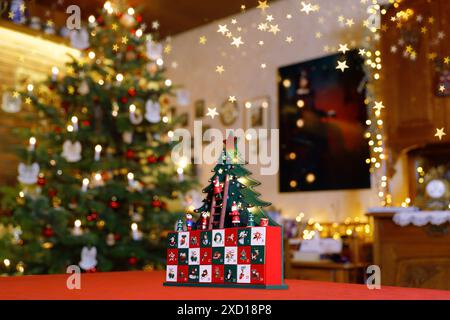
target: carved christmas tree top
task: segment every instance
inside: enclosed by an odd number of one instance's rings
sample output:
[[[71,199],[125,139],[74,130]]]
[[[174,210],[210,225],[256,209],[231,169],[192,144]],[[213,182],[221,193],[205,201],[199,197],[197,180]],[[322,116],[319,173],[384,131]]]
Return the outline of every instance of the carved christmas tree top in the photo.
[[[211,229],[252,226],[267,221],[270,226],[278,226],[275,222],[267,216],[263,208],[271,205],[271,203],[259,199],[260,194],[252,189],[261,183],[249,177],[252,173],[244,167],[247,163],[241,159],[237,146],[238,139],[231,134],[224,142],[224,148],[217,164],[212,171],[214,174],[209,181],[210,183],[203,191],[206,195],[203,206],[194,211],[203,214],[196,226],[202,229]],[[204,212],[209,214],[209,219],[205,218]]]

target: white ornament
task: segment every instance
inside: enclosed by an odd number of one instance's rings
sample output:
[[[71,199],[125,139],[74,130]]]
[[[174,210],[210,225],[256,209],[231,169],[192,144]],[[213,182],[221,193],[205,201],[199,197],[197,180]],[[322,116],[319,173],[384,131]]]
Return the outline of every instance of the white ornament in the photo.
[[[16,113],[20,111],[21,109],[22,102],[20,98],[19,97],[15,98],[10,92],[6,92],[3,94],[2,101],[2,110],[9,113]]]
[[[160,43],[156,43],[152,41],[147,41],[146,45],[147,53],[148,58],[155,61],[159,59],[162,59],[163,55],[163,45]]]
[[[75,48],[80,50],[84,50],[88,48],[90,46],[89,39],[89,35],[86,29],[84,28],[79,29],[81,30],[72,30],[70,34],[70,38],[71,46]]]
[[[148,122],[153,123],[159,123],[161,120],[161,107],[159,103],[148,100],[146,103],[146,112],[145,117]]]
[[[80,85],[78,89],[78,93],[83,96],[87,95],[90,91],[89,86],[86,81],[83,81]]]
[[[97,251],[96,247],[93,247],[89,249],[87,247],[83,247],[81,254],[81,262],[80,260],[79,265],[83,270],[87,271],[92,269],[96,267],[97,265],[97,261],[96,257],[97,255]]]
[[[20,163],[18,167],[18,174],[19,172],[18,181],[21,183],[27,185],[32,185],[37,183],[40,167],[38,163],[34,163],[31,165],[25,165],[24,163]]]
[[[444,197],[445,194],[447,190],[447,188],[445,184],[442,180],[436,179],[429,182],[426,187],[426,192],[428,196],[434,199],[438,199]]]
[[[82,149],[81,143],[77,141],[77,142],[73,143],[69,140],[68,140],[64,142],[63,147],[62,157],[64,157],[68,163],[74,163],[80,161],[82,157],[81,155]]]
[[[133,132],[131,131],[127,131],[125,132],[124,132],[122,136],[123,140],[126,144],[131,144],[133,141]]]

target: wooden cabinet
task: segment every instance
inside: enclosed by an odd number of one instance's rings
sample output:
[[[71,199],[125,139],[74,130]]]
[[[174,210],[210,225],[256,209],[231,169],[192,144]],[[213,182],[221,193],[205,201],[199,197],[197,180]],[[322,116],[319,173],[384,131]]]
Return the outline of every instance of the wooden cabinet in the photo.
[[[393,22],[389,19],[399,10],[391,7],[383,18],[382,24],[388,27],[386,31],[382,32],[381,45],[383,60],[383,67],[380,84],[382,100],[388,111],[385,112],[386,122],[386,134],[389,145],[393,150],[399,152],[403,149],[413,146],[439,142],[435,136],[436,128],[446,127],[446,132],[450,132],[450,98],[437,97],[438,84],[437,80],[438,74],[437,63],[450,54],[450,48],[447,39],[436,40],[439,32],[444,31],[448,38],[450,27],[449,22],[450,2],[446,0],[410,0],[402,2],[400,9],[413,9],[414,15],[406,21]],[[411,59],[409,55],[403,55],[409,45],[416,54],[415,59]],[[442,142],[450,141],[450,135],[446,135]],[[416,17],[420,15],[423,20],[419,24]],[[427,28],[426,34],[422,32],[422,26]],[[435,53],[438,58],[430,59]],[[401,28],[397,28],[397,23],[401,23]]]
[[[392,220],[394,213],[375,213],[370,215],[374,221],[374,264],[380,266],[381,270],[381,279],[382,285],[434,289],[450,290],[450,224],[439,226],[428,225],[421,227],[411,226],[401,227],[395,224]]]

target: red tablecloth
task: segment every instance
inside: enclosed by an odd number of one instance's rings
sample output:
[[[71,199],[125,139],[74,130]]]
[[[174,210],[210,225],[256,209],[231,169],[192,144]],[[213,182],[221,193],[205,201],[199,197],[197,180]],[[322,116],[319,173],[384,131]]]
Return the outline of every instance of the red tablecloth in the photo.
[[[406,300],[420,299],[433,300],[450,300],[450,291],[444,291],[388,287],[384,287],[380,290],[369,290],[365,285],[357,285],[307,281],[287,280],[288,290],[251,290],[243,289],[164,287],[163,283],[165,276],[165,272],[125,272],[121,273],[110,273],[82,274],[81,279],[81,290],[68,290],[66,286],[67,275],[8,277],[0,277],[0,300],[11,299],[35,299],[66,300],[70,299],[101,300],[109,300],[113,299],[126,300],[191,300],[226,299],[239,300],[309,300],[313,299],[352,300],[371,300],[378,299],[391,300],[395,299]]]

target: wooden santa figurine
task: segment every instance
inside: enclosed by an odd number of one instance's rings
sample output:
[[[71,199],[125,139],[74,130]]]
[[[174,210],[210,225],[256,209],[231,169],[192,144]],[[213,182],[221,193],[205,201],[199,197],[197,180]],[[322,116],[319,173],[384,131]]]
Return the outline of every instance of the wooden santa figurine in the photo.
[[[215,197],[220,199],[222,196],[222,186],[221,184],[218,176],[216,176],[213,182],[214,186],[214,195]]]
[[[208,227],[208,223],[209,213],[207,212],[203,212],[201,216],[201,226],[202,230],[206,230]]]
[[[235,201],[233,201],[233,204],[232,204],[230,216],[232,217],[232,223],[234,227],[238,227],[240,224],[240,213],[237,205]]]

